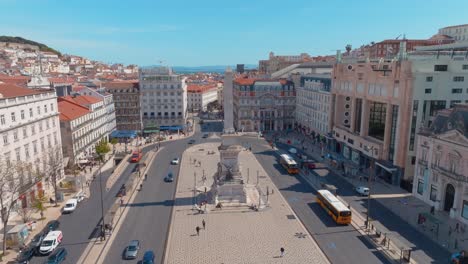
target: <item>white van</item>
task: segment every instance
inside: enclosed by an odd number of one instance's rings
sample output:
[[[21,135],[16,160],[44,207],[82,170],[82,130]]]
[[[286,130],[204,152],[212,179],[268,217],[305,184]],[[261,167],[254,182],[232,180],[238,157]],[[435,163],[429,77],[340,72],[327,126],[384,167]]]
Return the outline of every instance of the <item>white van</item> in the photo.
[[[78,200],[74,198],[73,199],[69,199],[65,204],[64,208],[63,209],[63,213],[69,213],[73,212],[76,208],[78,203]]]
[[[39,250],[40,253],[44,255],[53,252],[61,242],[63,238],[63,236],[62,231],[50,231],[44,239],[41,244]]]

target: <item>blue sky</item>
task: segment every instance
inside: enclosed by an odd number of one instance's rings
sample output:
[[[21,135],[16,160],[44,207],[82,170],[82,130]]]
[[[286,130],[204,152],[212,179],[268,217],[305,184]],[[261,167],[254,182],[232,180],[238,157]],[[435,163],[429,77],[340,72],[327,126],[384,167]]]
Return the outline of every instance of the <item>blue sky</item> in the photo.
[[[257,64],[260,59],[267,58],[270,51],[280,54],[296,54],[304,52],[314,55],[335,54],[336,50],[343,49],[348,43],[355,47],[371,42],[395,37],[405,33],[407,38],[427,38],[435,34],[440,27],[468,23],[468,0],[448,0],[444,1],[424,0],[362,1],[320,0],[236,0],[188,0],[154,1],[60,0],[53,1],[43,0],[0,0],[0,35],[20,36],[44,43],[65,53],[83,56],[105,62],[146,65],[157,64],[161,60],[170,65],[185,66],[234,64],[238,63]]]

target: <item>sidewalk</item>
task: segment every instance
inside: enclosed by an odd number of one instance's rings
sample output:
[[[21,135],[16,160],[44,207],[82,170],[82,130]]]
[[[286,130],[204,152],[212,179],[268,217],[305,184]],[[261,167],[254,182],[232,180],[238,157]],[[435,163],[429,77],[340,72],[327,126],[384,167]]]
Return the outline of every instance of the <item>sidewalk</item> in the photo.
[[[468,249],[468,235],[460,231],[455,233],[455,226],[458,224],[461,228],[463,224],[455,220],[449,218],[448,212],[435,211],[434,218],[440,221],[438,235],[436,232],[437,228],[434,226],[428,226],[424,227],[418,224],[418,215],[421,213],[430,213],[430,206],[426,204],[422,201],[412,196],[412,194],[396,186],[389,184],[379,178],[371,183],[372,191],[372,198],[406,222],[416,228],[423,235],[428,239],[430,239],[448,250],[448,251],[453,252],[463,249]],[[321,156],[331,152],[326,150],[321,150],[319,144],[312,144],[309,139],[304,140],[304,136],[296,132],[290,132],[287,136],[283,136],[280,141],[287,143],[288,139],[296,148],[301,149],[303,145],[306,149],[305,153],[314,159],[329,164]],[[353,186],[367,186],[367,180],[360,180],[360,175],[352,175],[348,174],[344,176],[343,170],[331,166],[327,166],[329,170],[338,175]],[[340,156],[339,154],[331,153],[335,156]],[[449,229],[453,230],[450,233]]]
[[[251,152],[243,151],[239,154],[241,169],[245,182],[254,187],[258,182],[258,188],[263,191],[262,199],[266,200],[267,187],[269,191],[268,201],[270,206],[258,212],[248,209],[227,207],[212,210],[205,214],[201,214],[193,210],[194,198],[194,183],[199,193],[203,193],[205,186],[209,191],[219,160],[218,143],[207,143],[194,146],[186,150],[182,158],[175,200],[164,260],[166,264],[192,263],[190,264],[220,263],[305,263],[330,263],[294,213],[271,180]],[[279,256],[281,247],[285,248],[285,255],[283,259]],[[198,236],[195,229],[198,226],[202,228]],[[203,229],[202,220],[206,221],[206,230]],[[207,155],[207,151],[214,151],[215,155]],[[203,166],[197,166],[199,160]],[[196,159],[197,163],[192,162]]]

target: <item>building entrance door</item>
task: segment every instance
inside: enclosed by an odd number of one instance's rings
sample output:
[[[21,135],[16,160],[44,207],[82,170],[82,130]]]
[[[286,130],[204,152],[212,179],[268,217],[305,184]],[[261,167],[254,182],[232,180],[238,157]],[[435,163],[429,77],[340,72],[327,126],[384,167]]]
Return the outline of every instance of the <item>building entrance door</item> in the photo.
[[[451,211],[449,210],[453,207],[455,195],[455,189],[452,184],[447,184],[446,188],[444,206],[444,211]]]

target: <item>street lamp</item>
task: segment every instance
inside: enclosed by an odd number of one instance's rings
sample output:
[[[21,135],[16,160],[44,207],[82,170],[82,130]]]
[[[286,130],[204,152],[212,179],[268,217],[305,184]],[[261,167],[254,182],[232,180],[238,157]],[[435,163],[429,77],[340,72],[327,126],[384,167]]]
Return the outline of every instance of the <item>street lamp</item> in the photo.
[[[105,224],[104,213],[103,202],[103,198],[102,179],[102,171],[101,169],[102,155],[98,153],[99,163],[99,177],[100,193],[101,211],[102,222],[101,225],[101,240],[105,240]]]
[[[368,184],[369,192],[367,198],[367,207],[366,224],[366,228],[367,230],[370,226],[370,222],[369,224],[370,218],[370,207],[371,193],[372,189],[370,185],[371,185],[371,178],[374,172],[375,166],[375,160],[373,159],[371,159],[371,163],[370,170],[371,168],[368,179]],[[370,149],[367,145],[363,148],[367,151],[370,151],[373,157],[374,147],[373,145]]]

